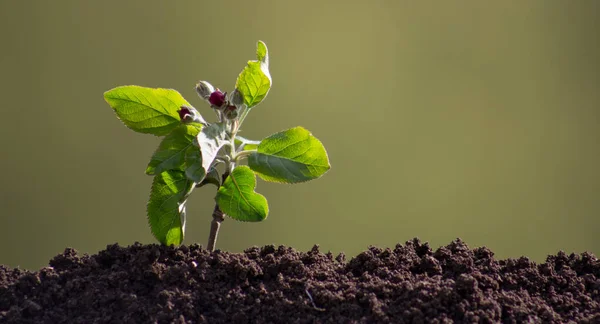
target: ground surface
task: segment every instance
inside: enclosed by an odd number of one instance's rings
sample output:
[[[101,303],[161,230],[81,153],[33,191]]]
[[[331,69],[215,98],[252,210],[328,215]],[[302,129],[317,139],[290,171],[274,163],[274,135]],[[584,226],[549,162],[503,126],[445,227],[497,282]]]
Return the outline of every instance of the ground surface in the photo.
[[[460,239],[434,251],[416,239],[393,249],[371,248],[349,261],[342,256],[319,253],[317,246],[307,253],[284,247],[251,248],[240,254],[221,252],[210,253],[196,245],[172,248],[155,245],[111,246],[94,256],[80,255],[71,248],[52,259],[49,266],[35,273],[0,266],[0,323],[280,323],[452,323],[491,322],[600,323],[600,261],[591,254],[569,255],[562,253],[548,257],[547,262],[537,265],[525,258],[500,261],[495,260],[491,251],[485,248],[469,249]]]

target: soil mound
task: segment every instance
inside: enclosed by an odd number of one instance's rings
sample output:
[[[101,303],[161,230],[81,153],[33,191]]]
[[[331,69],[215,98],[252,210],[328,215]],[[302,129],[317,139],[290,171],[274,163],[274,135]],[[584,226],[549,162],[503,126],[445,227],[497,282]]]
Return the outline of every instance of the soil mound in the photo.
[[[34,272],[0,266],[0,323],[453,323],[518,323],[522,322],[547,323],[600,323],[600,261],[589,253],[567,255],[563,252],[548,257],[545,263],[537,264],[525,258],[496,261],[488,248],[469,249],[460,239],[434,251],[427,244],[415,239],[392,249],[371,248],[347,262],[343,254],[334,257],[331,253],[322,254],[316,245],[311,251],[301,252],[282,246],[253,247],[240,254],[217,251],[212,254],[198,245],[175,247],[135,244],[128,247],[113,245],[95,255],[80,255],[70,247],[50,261],[50,266]]]

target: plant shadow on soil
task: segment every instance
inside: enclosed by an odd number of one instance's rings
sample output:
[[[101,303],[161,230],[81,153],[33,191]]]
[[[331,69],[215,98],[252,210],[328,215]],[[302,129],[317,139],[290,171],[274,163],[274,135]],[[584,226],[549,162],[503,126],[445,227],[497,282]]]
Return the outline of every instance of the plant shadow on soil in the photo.
[[[309,252],[299,252],[284,246],[252,247],[243,253],[209,252],[198,245],[174,247],[135,244],[128,247],[113,245],[95,255],[80,255],[70,247],[50,261],[50,266],[34,272],[0,266],[0,323],[453,323],[537,322],[558,323],[573,321],[580,323],[600,323],[600,260],[588,253],[566,255],[563,251],[548,257],[545,263],[536,264],[524,257],[518,259],[494,260],[492,251],[484,247],[471,249],[459,239],[433,252],[427,243],[414,239],[392,249],[370,248],[347,262],[343,254],[334,257],[331,253],[320,253],[317,245]]]

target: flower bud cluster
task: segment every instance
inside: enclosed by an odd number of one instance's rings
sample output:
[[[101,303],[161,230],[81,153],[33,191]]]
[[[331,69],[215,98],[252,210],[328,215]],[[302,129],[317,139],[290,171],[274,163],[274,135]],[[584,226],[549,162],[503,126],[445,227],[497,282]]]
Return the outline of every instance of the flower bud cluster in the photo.
[[[238,108],[243,103],[243,99],[240,93],[236,90],[229,96],[218,88],[216,89],[209,83],[205,81],[199,81],[196,86],[196,90],[199,96],[210,104],[212,108],[216,110],[218,115],[230,120],[236,119],[239,115]]]

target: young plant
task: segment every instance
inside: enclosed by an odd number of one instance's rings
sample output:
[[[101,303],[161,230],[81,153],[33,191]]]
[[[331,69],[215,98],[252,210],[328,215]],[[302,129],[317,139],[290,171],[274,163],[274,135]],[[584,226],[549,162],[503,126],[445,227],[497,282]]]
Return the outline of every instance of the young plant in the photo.
[[[296,127],[269,136],[260,141],[249,140],[238,135],[241,126],[249,112],[265,99],[272,85],[272,79],[269,72],[269,56],[265,43],[259,41],[257,45],[257,60],[249,61],[238,77],[233,91],[228,95],[205,81],[200,81],[196,86],[197,94],[209,104],[217,117],[216,123],[208,123],[177,91],[170,89],[155,89],[136,86],[120,86],[104,93],[105,99],[125,125],[136,132],[165,136],[154,153],[146,169],[146,174],[154,176],[149,201],[147,205],[147,214],[152,233],[163,245],[180,245],[184,238],[186,219],[186,202],[193,189],[208,184],[215,184],[217,188],[208,245],[210,251],[214,250],[220,225],[226,215],[238,221],[258,222],[266,219],[269,210],[266,198],[255,191],[257,175],[266,181],[284,183],[298,183],[318,178],[328,171],[330,166],[326,151],[320,141],[304,128]],[[245,159],[248,165],[240,165]]]

